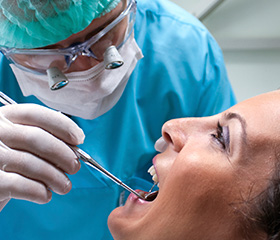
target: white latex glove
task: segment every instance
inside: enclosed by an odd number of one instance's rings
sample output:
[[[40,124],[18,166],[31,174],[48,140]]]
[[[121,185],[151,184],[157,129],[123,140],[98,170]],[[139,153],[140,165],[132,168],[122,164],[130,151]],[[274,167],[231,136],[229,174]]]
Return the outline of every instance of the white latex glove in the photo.
[[[75,154],[66,144],[77,145],[82,143],[84,139],[83,131],[68,117],[56,111],[34,104],[17,104],[0,107],[0,211],[11,198],[22,199],[41,204],[47,203],[51,200],[52,194],[50,190],[59,194],[67,194],[71,189],[72,185],[65,173],[74,174],[80,169],[80,163]]]

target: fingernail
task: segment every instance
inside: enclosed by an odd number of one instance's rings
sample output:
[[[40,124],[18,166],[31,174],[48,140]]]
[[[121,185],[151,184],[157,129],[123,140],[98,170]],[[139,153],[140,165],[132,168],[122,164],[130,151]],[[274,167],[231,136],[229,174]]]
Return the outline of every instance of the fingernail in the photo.
[[[52,198],[52,192],[49,190],[47,190],[47,197],[48,203]]]
[[[63,193],[65,193],[65,194],[69,192],[71,190],[72,186],[71,182],[72,181],[68,180],[65,186]]]
[[[79,171],[81,164],[79,158],[76,158],[75,160],[76,168],[77,166]]]
[[[78,142],[78,144],[76,145],[82,144],[84,142],[85,136],[83,130],[80,128],[78,128],[78,131],[76,133],[76,138]]]

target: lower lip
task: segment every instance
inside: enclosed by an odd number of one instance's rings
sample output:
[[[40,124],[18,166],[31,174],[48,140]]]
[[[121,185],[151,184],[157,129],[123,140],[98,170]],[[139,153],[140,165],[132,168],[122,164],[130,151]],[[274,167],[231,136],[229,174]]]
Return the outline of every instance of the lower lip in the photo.
[[[128,200],[132,202],[144,204],[148,203],[148,202],[140,198],[136,195],[132,193],[128,196]],[[139,193],[143,192],[144,191],[138,190],[134,190]]]
[[[132,192],[128,197],[124,205],[120,208],[119,208],[122,212],[126,217],[133,216],[137,218],[139,218],[145,215],[147,211],[147,209],[151,206],[151,202],[146,201],[141,199],[134,194]],[[141,192],[140,190],[136,190],[137,192]]]

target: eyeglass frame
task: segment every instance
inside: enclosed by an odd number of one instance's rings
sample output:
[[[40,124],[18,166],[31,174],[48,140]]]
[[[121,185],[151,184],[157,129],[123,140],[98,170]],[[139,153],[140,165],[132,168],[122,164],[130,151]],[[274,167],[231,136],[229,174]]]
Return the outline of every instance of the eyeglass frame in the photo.
[[[112,21],[111,23],[87,40],[82,43],[77,44],[66,48],[58,49],[21,49],[4,47],[0,47],[0,52],[2,52],[10,62],[14,63],[17,67],[25,71],[33,73],[39,75],[46,75],[46,70],[41,70],[43,71],[31,69],[20,64],[13,60],[9,55],[13,54],[32,55],[60,55],[69,56],[69,63],[65,60],[67,67],[64,72],[68,70],[71,65],[80,55],[85,56],[91,57],[98,60],[97,56],[89,49],[94,44],[106,34],[111,30],[127,16],[131,13],[133,13],[133,24],[134,26],[135,21],[137,5],[137,0],[130,0],[130,1],[125,10],[121,12],[119,16]],[[122,43],[115,47],[118,49],[125,43],[133,31],[133,27],[131,29]]]

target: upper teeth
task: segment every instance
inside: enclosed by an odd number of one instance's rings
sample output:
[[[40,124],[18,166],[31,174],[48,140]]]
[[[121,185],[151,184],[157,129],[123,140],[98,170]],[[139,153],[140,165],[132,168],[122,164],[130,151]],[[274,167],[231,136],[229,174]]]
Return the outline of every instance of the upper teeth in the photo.
[[[153,165],[148,169],[148,173],[150,173],[150,175],[151,175],[154,182],[154,183],[158,183],[158,177],[155,170],[154,165]]]

